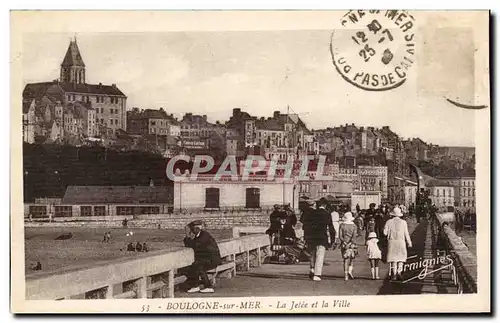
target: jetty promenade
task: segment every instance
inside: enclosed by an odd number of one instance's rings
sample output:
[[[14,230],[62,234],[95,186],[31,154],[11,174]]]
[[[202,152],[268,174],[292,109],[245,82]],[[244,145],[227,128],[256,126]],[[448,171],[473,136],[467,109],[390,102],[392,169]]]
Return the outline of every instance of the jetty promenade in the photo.
[[[409,258],[414,260],[435,258],[446,254],[452,257],[454,265],[441,269],[434,265],[425,277],[417,277],[421,270],[403,272],[404,282],[392,282],[387,278],[389,264],[380,263],[380,280],[371,280],[370,275],[370,266],[365,254],[364,239],[359,241],[359,255],[354,262],[354,280],[344,281],[343,264],[339,250],[328,250],[321,282],[313,282],[308,277],[308,263],[286,265],[265,263],[270,253],[268,236],[260,233],[245,232],[245,227],[238,231],[241,236],[218,242],[224,262],[212,273],[216,281],[215,294],[187,294],[178,287],[186,280],[179,269],[190,265],[194,259],[192,249],[182,248],[170,252],[160,251],[142,255],[135,259],[100,263],[88,268],[78,269],[53,275],[42,273],[28,275],[26,279],[26,298],[37,300],[136,298],[239,297],[345,295],[379,295],[445,293],[474,293],[476,279],[475,256],[460,245],[453,232],[447,229],[443,230],[439,217],[428,220],[423,220],[419,223],[412,219],[407,220],[414,247],[409,250]]]

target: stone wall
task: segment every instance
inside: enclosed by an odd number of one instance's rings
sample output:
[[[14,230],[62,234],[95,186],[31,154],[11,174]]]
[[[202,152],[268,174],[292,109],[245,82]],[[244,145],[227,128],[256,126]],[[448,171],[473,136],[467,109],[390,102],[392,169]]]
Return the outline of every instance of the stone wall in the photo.
[[[441,232],[444,236],[448,251],[453,257],[454,262],[456,263],[457,273],[462,284],[464,292],[477,293],[477,258],[472,254],[459,236],[458,236],[453,228],[453,223],[449,223],[449,217],[445,214],[439,214],[437,217],[437,222],[441,228]],[[450,225],[441,226],[446,221]]]
[[[243,227],[263,226],[265,227],[269,226],[269,212],[254,212],[202,212],[186,214],[168,214],[156,215],[149,217],[145,215],[135,219],[131,217],[89,217],[67,218],[55,218],[55,222],[25,222],[25,227],[39,227],[43,226],[64,227],[122,227],[122,220],[125,218],[129,219],[128,223],[128,227],[135,228],[157,228],[159,223],[161,228],[170,229],[182,229],[190,222],[196,219],[201,219],[205,222],[208,229],[212,228],[217,229],[231,229],[236,226]]]

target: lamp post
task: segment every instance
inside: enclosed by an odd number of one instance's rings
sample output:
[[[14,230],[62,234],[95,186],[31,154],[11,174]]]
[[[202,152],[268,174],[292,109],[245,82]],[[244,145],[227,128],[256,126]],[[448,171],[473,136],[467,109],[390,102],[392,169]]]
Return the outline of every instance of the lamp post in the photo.
[[[61,187],[59,172],[56,170],[55,169],[54,173],[57,177],[57,186],[59,190]],[[54,197],[57,197],[55,194]]]

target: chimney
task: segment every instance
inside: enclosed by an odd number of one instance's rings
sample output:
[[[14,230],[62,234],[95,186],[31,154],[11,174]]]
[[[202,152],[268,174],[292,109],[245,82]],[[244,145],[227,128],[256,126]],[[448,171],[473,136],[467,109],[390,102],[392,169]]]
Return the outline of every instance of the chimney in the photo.
[[[280,115],[280,111],[274,111],[273,116],[274,119],[278,119]]]
[[[207,121],[207,115],[204,115],[202,116],[205,121]]]
[[[116,88],[116,84],[113,83],[112,86],[114,88]]]
[[[265,121],[265,117],[261,117],[260,120],[261,121]]]
[[[364,132],[364,127],[360,127],[360,131],[363,132]]]
[[[233,116],[236,117],[240,115],[241,111],[241,109],[239,108],[234,108],[233,111]]]
[[[353,126],[355,126],[355,123],[350,124]]]

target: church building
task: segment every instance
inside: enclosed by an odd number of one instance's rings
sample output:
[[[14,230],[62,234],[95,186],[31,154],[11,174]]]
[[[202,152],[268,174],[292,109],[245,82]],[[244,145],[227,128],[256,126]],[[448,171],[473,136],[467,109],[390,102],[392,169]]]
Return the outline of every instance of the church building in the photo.
[[[70,137],[82,138],[103,135],[113,135],[119,129],[126,130],[126,104],[127,96],[115,85],[91,84],[86,82],[86,68],[75,38],[70,43],[60,68],[60,78],[53,81],[27,84],[23,92],[23,136],[25,142],[35,142],[35,138],[58,140],[68,139]]]

